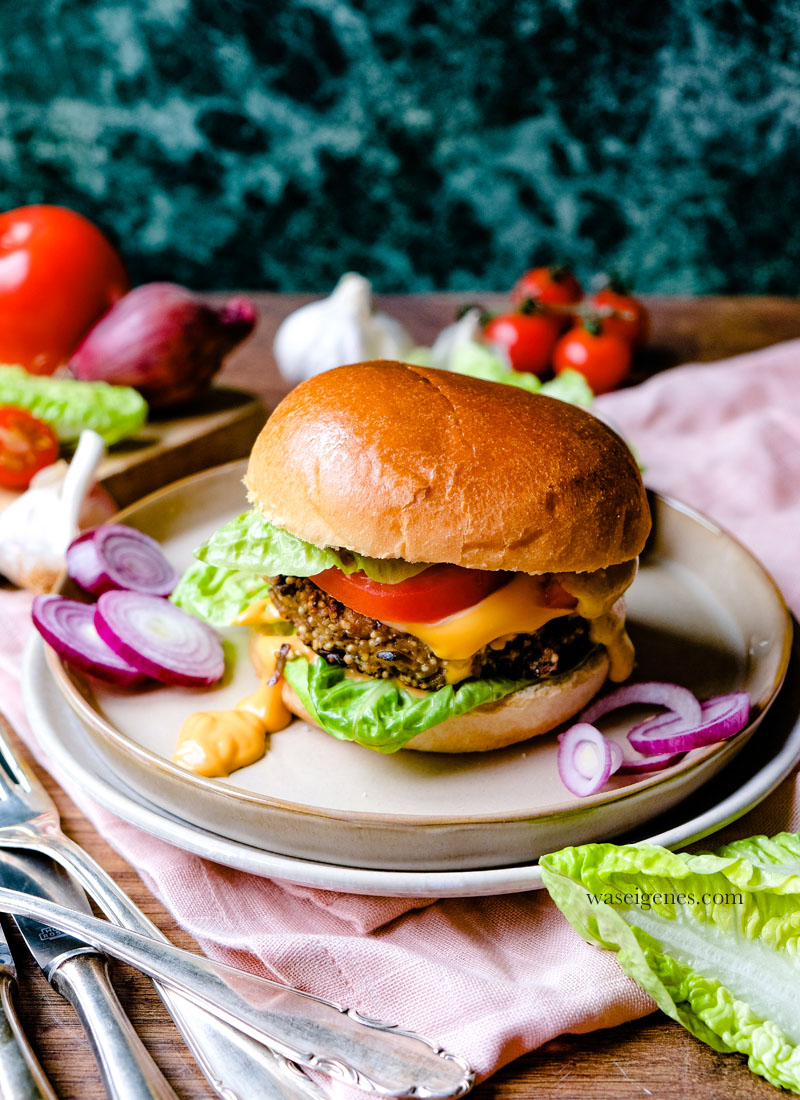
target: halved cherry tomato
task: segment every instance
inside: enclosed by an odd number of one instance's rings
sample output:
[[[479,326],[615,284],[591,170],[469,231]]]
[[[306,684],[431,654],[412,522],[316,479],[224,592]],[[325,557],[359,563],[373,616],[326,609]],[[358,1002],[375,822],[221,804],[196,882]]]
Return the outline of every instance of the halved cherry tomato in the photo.
[[[49,424],[33,416],[25,409],[10,405],[0,406],[0,487],[12,489],[26,489],[36,472],[56,461],[59,449],[58,439]]]
[[[98,228],[78,213],[58,206],[32,205],[0,213],[0,362],[22,365],[33,374],[50,374],[61,364],[66,362],[90,328],[129,288],[128,278],[119,255]]]
[[[355,611],[374,619],[386,622],[435,622],[473,605],[511,580],[512,573],[469,569],[449,564],[435,564],[413,577],[395,584],[381,583],[368,578],[363,572],[347,575],[334,567],[310,578],[321,589]]]
[[[616,388],[628,377],[631,368],[632,350],[629,342],[605,330],[605,322],[586,320],[573,328],[558,341],[553,354],[553,365],[556,375],[569,368],[582,373],[594,393],[601,394]]]
[[[566,266],[556,265],[532,269],[524,273],[517,282],[511,292],[511,299],[514,304],[521,304],[524,300],[529,299],[547,304],[569,305],[580,301],[583,295],[583,289],[575,276]]]
[[[542,375],[549,369],[553,350],[561,330],[562,318],[533,310],[521,311],[495,316],[486,323],[482,331],[482,338],[485,343],[500,347],[505,351],[514,370]]]
[[[630,317],[604,317],[604,332],[619,336],[627,340],[635,347],[641,347],[646,343],[649,333],[649,314],[644,304],[633,297],[621,283],[613,281],[594,295],[592,301],[595,306],[609,307],[620,313],[630,314]]]

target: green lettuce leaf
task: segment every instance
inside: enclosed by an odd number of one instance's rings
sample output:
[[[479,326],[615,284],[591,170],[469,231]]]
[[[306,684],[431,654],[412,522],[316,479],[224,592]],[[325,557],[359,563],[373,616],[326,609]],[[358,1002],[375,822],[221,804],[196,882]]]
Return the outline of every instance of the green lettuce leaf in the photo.
[[[549,396],[571,404],[589,408],[593,403],[594,395],[584,376],[575,370],[566,370],[554,378],[543,383],[533,374],[513,370],[495,353],[488,348],[473,342],[460,345],[454,352],[450,368],[457,373],[514,386],[530,392]]]
[[[136,432],[146,419],[148,411],[147,403],[135,389],[101,382],[78,381],[73,379],[31,375],[21,367],[0,364],[0,404],[11,404],[23,407],[34,415],[50,424],[61,442],[71,442],[78,439],[82,430],[87,428],[95,431],[110,445]]]
[[[792,833],[780,833],[772,837],[756,836],[742,839],[721,847],[715,852],[718,856],[743,857],[756,866],[775,871],[800,875],[800,835]]]
[[[505,383],[535,393],[541,390],[543,384],[534,374],[514,371],[494,352],[486,346],[473,342],[460,344],[454,351],[450,363],[450,369],[457,373],[490,381]]]
[[[549,396],[568,403],[586,408],[592,407],[594,400],[594,395],[584,375],[577,371],[570,369],[565,369],[560,374],[544,383],[539,392],[544,395]]]
[[[203,563],[230,570],[242,570],[256,573],[262,576],[311,576],[335,566],[347,574],[363,570],[371,579],[384,583],[397,583],[421,572],[427,567],[427,563],[410,563],[397,559],[376,559],[331,548],[319,548],[274,525],[258,512],[250,511],[235,518],[218,531],[195,552],[195,557]]]
[[[529,681],[495,680],[469,680],[422,695],[413,694],[391,679],[356,679],[345,676],[345,669],[331,665],[320,659],[310,663],[303,657],[286,663],[285,675],[311,716],[329,733],[341,740],[348,740],[385,753],[391,753],[400,749],[417,734],[455,715],[463,714],[481,705],[498,700],[528,685]]]
[[[237,570],[227,570],[195,561],[187,568],[170,597],[171,601],[184,610],[215,625],[221,626],[229,625],[252,604],[269,596],[269,585],[263,577],[254,573]],[[288,624],[283,624],[283,629],[276,629],[274,633],[283,633],[294,629]]]
[[[541,858],[542,876],[550,895],[579,934],[589,942],[616,952],[622,969],[642,987],[666,1014],[718,1051],[746,1054],[750,1068],[777,1086],[800,1092],[800,862],[800,837],[790,842],[785,834],[775,839],[757,838],[726,847],[716,854],[675,854],[658,846],[594,844],[566,849]]]

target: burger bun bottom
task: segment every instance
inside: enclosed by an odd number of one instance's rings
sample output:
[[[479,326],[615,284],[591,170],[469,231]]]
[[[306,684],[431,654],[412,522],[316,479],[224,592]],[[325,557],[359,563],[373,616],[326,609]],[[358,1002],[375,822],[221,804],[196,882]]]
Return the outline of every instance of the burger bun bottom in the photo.
[[[504,698],[477,708],[463,715],[455,716],[415,736],[404,748],[419,751],[450,753],[481,752],[504,747],[550,731],[582,710],[597,693],[607,678],[609,667],[608,657],[605,648],[597,646],[581,664],[560,675],[552,676]],[[311,724],[316,725],[289,683],[284,680],[282,692],[284,703],[292,713]]]

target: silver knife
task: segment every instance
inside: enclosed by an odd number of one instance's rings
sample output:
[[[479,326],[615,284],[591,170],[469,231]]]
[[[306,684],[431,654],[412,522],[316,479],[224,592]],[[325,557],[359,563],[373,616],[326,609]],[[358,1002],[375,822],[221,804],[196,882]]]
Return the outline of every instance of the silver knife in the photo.
[[[12,997],[12,989],[16,982],[16,966],[2,928],[0,930],[0,1100],[58,1100],[34,1052],[30,1046],[17,1016]]]
[[[136,1033],[110,982],[105,957],[79,939],[20,915],[15,920],[24,942],[53,988],[73,1005],[87,1034],[106,1091],[111,1100],[177,1100],[177,1096],[158,1068]],[[35,854],[3,853],[0,876],[3,885],[36,895],[88,914],[92,911],[84,892],[66,873],[48,860]]]

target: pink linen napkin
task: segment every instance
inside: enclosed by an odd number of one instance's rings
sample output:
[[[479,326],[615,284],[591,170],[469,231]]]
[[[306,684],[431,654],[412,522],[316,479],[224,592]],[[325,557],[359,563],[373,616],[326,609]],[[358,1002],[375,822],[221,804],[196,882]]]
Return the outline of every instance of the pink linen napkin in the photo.
[[[97,807],[62,775],[55,776],[111,844],[139,871],[146,883],[210,956],[259,972],[433,1037],[447,1048],[466,1057],[481,1077],[563,1032],[582,1033],[645,1015],[655,1006],[618,968],[614,956],[583,944],[543,891],[493,898],[429,901],[343,895],[270,881],[212,864],[158,841]],[[662,373],[641,386],[602,397],[598,406],[634,446],[646,470],[647,484],[696,506],[736,534],[770,569],[796,614],[800,614],[800,578],[796,565],[800,520],[800,340],[718,363],[686,366]],[[28,633],[29,596],[17,591],[0,593],[0,703],[46,767],[23,715],[19,687],[20,662]],[[795,773],[758,809],[726,830],[724,839],[800,827],[800,791]]]

